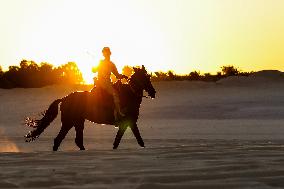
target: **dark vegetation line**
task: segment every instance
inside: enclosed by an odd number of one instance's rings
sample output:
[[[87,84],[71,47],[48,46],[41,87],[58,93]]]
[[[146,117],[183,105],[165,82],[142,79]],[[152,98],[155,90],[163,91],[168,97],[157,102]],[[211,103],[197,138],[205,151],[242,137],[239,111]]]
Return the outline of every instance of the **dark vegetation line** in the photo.
[[[243,72],[239,70],[233,66],[229,65],[230,66],[223,66],[221,67],[221,71],[216,74],[207,73],[201,74],[200,72],[196,71],[190,72],[189,74],[185,75],[180,75],[174,74],[174,72],[173,71],[163,72],[153,72],[156,74],[152,76],[152,81],[181,81],[185,80],[194,81],[202,81],[215,82],[223,78],[225,78],[231,76],[248,76],[254,73],[255,72]]]
[[[69,62],[66,64],[56,67],[51,64],[45,62],[38,64],[33,61],[22,60],[19,66],[9,66],[9,71],[3,72],[0,65],[0,88],[30,88],[41,87],[54,84],[70,84],[79,83],[83,81],[82,73],[80,71],[77,65],[73,62]]]
[[[0,64],[0,88],[6,88],[4,89],[15,88],[34,88],[41,87],[49,85],[58,84],[83,84],[83,77],[81,72],[75,62],[69,62],[66,64],[56,67],[51,64],[44,62],[38,64],[33,61],[22,60],[19,66],[9,66],[8,71],[3,71]],[[157,72],[151,73],[151,81],[180,81],[184,80],[195,81],[207,81],[214,82],[220,79],[230,76],[248,76],[254,72],[242,72],[233,66],[228,66],[222,66],[221,71],[214,75],[209,73],[200,74],[200,72],[194,71],[186,75],[180,75],[176,74],[172,71],[164,72]],[[125,75],[130,76],[133,72],[133,68],[130,66],[124,66],[122,73]]]

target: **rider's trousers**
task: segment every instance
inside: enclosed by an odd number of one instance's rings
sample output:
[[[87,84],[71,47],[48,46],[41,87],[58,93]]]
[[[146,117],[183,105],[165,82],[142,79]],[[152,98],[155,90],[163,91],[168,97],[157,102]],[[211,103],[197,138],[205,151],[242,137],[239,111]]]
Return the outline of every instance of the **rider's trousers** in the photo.
[[[119,115],[123,116],[123,112],[122,114],[120,107],[120,102],[118,92],[114,88],[111,82],[109,81],[107,81],[101,80],[97,82],[97,86],[102,88],[106,91],[113,96],[115,106],[115,110],[114,115],[117,120],[117,114],[121,114]]]

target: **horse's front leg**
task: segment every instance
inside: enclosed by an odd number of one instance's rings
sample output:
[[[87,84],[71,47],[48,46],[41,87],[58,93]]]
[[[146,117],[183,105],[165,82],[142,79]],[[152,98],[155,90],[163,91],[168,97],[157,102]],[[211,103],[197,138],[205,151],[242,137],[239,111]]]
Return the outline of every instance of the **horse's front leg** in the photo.
[[[138,144],[142,147],[146,147],[144,146],[144,142],[141,136],[138,128],[137,123],[134,124],[130,126],[130,127],[137,140]]]
[[[118,147],[122,137],[124,133],[127,128],[128,127],[124,125],[120,125],[119,128],[119,129],[116,136],[115,140],[113,144],[113,149],[117,149],[117,147]]]

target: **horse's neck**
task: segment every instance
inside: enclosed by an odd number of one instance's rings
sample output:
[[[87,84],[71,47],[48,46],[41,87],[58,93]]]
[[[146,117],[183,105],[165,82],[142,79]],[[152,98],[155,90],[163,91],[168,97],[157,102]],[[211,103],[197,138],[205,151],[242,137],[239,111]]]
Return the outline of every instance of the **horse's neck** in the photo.
[[[143,93],[143,89],[139,88],[138,84],[137,84],[132,80],[130,80],[129,85],[129,87],[131,91],[135,96],[140,97],[140,95],[142,99]]]

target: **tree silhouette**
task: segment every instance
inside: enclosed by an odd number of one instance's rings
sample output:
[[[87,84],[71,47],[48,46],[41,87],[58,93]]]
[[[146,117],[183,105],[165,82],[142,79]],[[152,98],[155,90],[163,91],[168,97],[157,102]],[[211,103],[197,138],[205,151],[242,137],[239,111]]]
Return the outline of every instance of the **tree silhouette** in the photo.
[[[5,88],[22,87],[26,88],[31,87],[40,87],[52,84],[62,83],[63,84],[70,84],[81,83],[83,80],[82,74],[79,69],[75,62],[70,62],[57,68],[53,68],[51,64],[43,62],[38,65],[35,61],[22,60],[18,66],[10,66],[8,71],[1,74],[0,81],[0,87]]]
[[[20,62],[20,68],[23,69],[27,69],[28,67],[28,61],[24,59]]]
[[[3,74],[3,71],[1,65],[0,66],[0,78]]]
[[[70,83],[68,84],[77,83],[81,83],[83,82],[83,78],[82,74],[77,65],[75,62],[68,62],[67,64],[60,66],[57,70],[59,71],[61,79],[63,83]]]
[[[190,72],[189,76],[191,80],[199,80],[200,78],[200,72],[194,71],[192,72]]]
[[[223,75],[228,76],[235,76],[239,74],[240,73],[238,69],[233,66],[229,65],[230,66],[223,66],[221,67]]]
[[[0,68],[0,88],[8,88],[6,89],[14,87],[13,86],[13,84],[7,80],[4,76],[4,73],[6,72],[3,71],[1,65]]]
[[[163,72],[159,71],[160,72],[154,72],[157,78],[157,80],[166,80],[167,76],[167,74]]]
[[[167,74],[167,75],[169,78],[169,80],[175,80],[175,75],[173,71],[171,70],[169,70]]]

